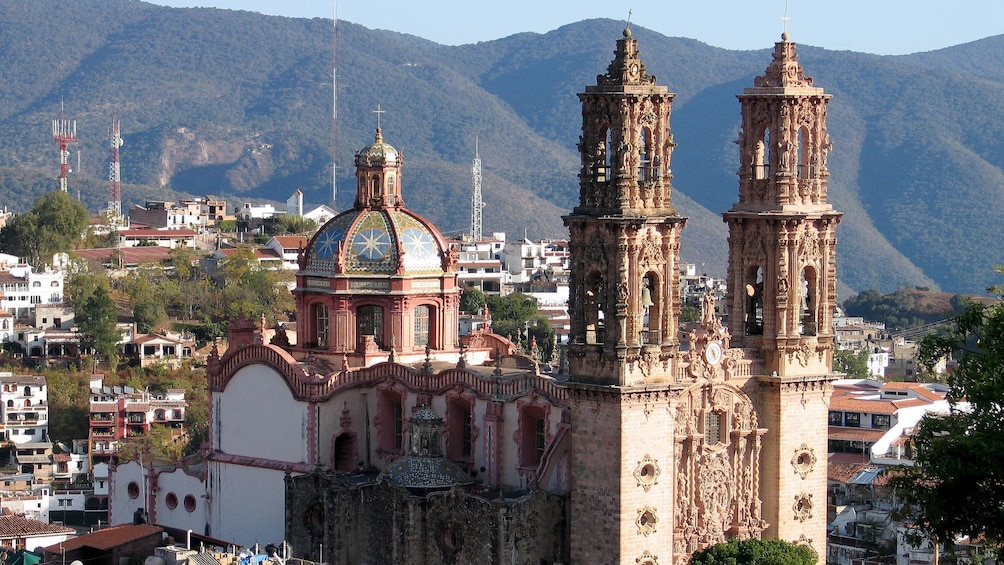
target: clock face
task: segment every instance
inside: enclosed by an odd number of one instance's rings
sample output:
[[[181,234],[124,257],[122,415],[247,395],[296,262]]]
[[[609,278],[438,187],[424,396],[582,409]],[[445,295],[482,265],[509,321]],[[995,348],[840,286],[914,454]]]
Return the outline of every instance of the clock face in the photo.
[[[634,75],[638,73],[638,65],[636,64],[632,64],[632,65],[630,68],[630,72],[633,76]]]
[[[390,238],[388,232],[378,229],[364,229],[356,234],[352,239],[352,248],[354,253],[361,259],[371,261],[376,261],[385,257],[389,251],[390,245]]]
[[[720,362],[724,353],[721,345],[717,342],[713,342],[708,344],[705,350],[705,360],[710,364],[714,365]]]
[[[405,252],[409,256],[416,259],[427,259],[433,257],[436,253],[436,248],[432,236],[426,231],[414,228],[409,228],[404,230],[401,237]]]

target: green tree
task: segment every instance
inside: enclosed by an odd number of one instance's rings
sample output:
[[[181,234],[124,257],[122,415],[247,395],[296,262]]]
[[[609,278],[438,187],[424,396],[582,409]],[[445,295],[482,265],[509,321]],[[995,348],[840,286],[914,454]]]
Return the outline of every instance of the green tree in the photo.
[[[254,250],[249,247],[242,247],[221,263],[220,273],[223,283],[223,302],[226,316],[235,316],[239,314],[257,317],[263,314],[270,320],[274,321],[278,313],[291,311],[295,308],[288,284],[293,278],[292,272],[263,269],[256,259]]]
[[[46,373],[47,395],[47,400],[49,407],[49,418],[48,429],[50,437],[55,440],[66,441],[87,437],[89,429],[89,374],[76,371],[53,371]]]
[[[552,354],[550,349],[554,336],[554,332],[547,318],[538,312],[538,301],[531,296],[518,292],[503,296],[487,296],[487,303],[492,319],[492,331],[496,334],[522,340],[526,349],[530,338],[535,338],[544,360]]]
[[[694,565],[814,565],[818,560],[816,553],[808,546],[797,545],[783,540],[766,540],[754,539],[738,540],[734,539],[724,543],[717,544],[693,554],[690,563]]]
[[[486,295],[482,290],[476,287],[471,286],[464,289],[461,296],[460,310],[465,312],[474,313],[480,312],[486,304]]]
[[[915,466],[897,468],[890,480],[904,506],[903,513],[912,520],[918,531],[935,540],[950,540],[961,534],[984,539],[989,547],[1004,548],[1004,460],[999,456],[1004,450],[1004,346],[1004,303],[989,305],[970,302],[947,331],[925,337],[919,344],[918,360],[927,367],[945,357],[953,357],[957,363],[956,369],[948,376],[950,410],[946,413],[929,413],[916,425],[912,438]]]
[[[0,249],[7,253],[23,258],[34,267],[39,267],[51,260],[55,253],[72,251],[82,239],[89,222],[89,215],[85,207],[66,193],[57,190],[46,194],[37,199],[32,210],[11,220],[0,232]]]
[[[99,285],[82,302],[75,305],[75,319],[80,331],[83,335],[82,344],[86,347],[92,348],[103,358],[108,360],[110,369],[114,371],[117,365],[118,357],[118,342],[121,337],[121,332],[116,328],[117,318],[117,310],[106,286]]]
[[[265,228],[270,235],[304,235],[308,237],[318,230],[318,226],[316,222],[306,217],[293,214],[287,214],[279,216]]]
[[[837,350],[834,354],[833,367],[835,371],[844,373],[850,378],[868,378],[869,376],[867,361],[870,353],[866,350],[857,351],[847,350]]]

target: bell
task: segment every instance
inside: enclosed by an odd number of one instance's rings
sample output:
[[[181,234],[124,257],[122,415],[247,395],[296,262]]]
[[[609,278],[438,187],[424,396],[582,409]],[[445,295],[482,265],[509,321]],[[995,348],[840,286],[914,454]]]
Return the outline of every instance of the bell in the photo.
[[[646,286],[642,288],[641,295],[641,304],[643,308],[648,308],[654,305],[651,295],[651,290]]]

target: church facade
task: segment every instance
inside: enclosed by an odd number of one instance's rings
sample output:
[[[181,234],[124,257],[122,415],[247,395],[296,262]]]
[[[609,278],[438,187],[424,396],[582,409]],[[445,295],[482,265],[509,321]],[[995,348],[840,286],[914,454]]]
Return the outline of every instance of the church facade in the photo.
[[[564,219],[570,233],[572,331],[560,367],[550,372],[534,354],[522,355],[513,343],[486,330],[458,338],[456,258],[435,226],[405,208],[402,189],[403,156],[377,132],[374,142],[356,153],[357,191],[355,206],[324,224],[302,252],[295,291],[298,331],[295,343],[251,320],[232,323],[228,351],[211,355],[208,371],[212,421],[203,471],[206,493],[195,511],[206,535],[242,544],[290,542],[295,556],[332,563],[616,563],[652,565],[686,562],[692,552],[731,538],[768,537],[809,545],[825,556],[827,406],[832,378],[835,228],[841,217],[827,202],[826,94],[803,74],[793,43],[783,36],[764,75],[739,96],[741,111],[739,201],[723,216],[729,227],[728,320],[720,320],[708,295],[701,322],[680,326],[679,247],[687,220],[672,207],[672,93],[645,70],[636,39],[626,29],[608,69],[579,95],[582,105],[580,203]],[[146,504],[154,510],[163,492],[113,501],[113,505]],[[139,479],[113,476],[113,492]]]

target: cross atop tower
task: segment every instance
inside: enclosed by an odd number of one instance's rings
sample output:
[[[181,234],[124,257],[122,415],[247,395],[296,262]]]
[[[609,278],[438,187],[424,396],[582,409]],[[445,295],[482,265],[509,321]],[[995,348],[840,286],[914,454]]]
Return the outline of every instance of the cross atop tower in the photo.
[[[788,0],[785,0],[785,7],[784,14],[781,19],[783,27],[783,33],[786,39],[787,35],[787,28],[788,22],[791,18],[788,15]]]
[[[374,112],[377,116],[377,129],[379,130],[381,127],[381,115],[382,113],[386,113],[386,111],[382,110],[380,104],[378,104],[377,109],[372,111],[373,114]]]

